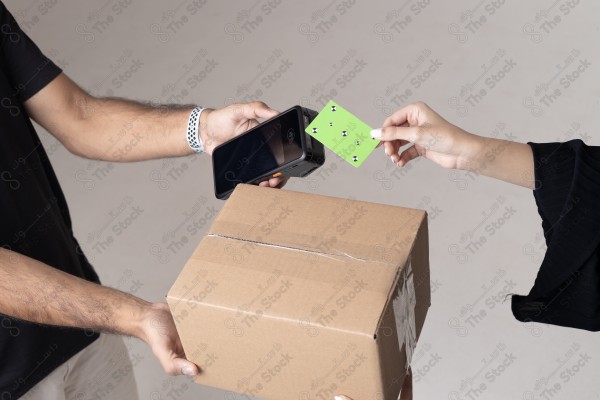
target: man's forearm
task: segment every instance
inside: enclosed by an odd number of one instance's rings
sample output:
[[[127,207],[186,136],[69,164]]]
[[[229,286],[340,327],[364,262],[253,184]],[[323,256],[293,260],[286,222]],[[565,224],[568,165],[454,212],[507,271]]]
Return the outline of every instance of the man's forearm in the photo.
[[[141,325],[144,310],[149,307],[150,303],[123,292],[96,284],[68,274],[24,255],[0,248],[0,313],[20,319],[42,324],[84,328],[112,332],[141,337]]]
[[[132,161],[185,155],[193,153],[186,142],[186,134],[189,116],[193,106],[165,106],[139,103],[129,100],[113,98],[95,98],[90,96],[81,101],[78,105],[81,109],[83,118],[80,125],[83,131],[70,135],[70,147],[73,152],[88,158],[109,161]]]
[[[60,74],[44,88],[25,102],[26,109],[32,118],[57,137],[70,152],[88,158],[109,161],[130,161],[186,155],[194,153],[187,144],[186,136],[188,121],[192,106],[165,106],[149,103],[145,104],[129,100],[113,98],[96,98],[82,89],[65,74]],[[208,112],[202,112],[200,124],[203,124]]]

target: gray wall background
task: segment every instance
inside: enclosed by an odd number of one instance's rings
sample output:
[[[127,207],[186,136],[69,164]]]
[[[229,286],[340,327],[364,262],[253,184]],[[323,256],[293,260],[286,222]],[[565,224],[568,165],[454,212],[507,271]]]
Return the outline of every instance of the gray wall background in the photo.
[[[6,0],[7,6],[42,49],[76,81],[97,96],[117,96],[168,103],[196,103],[217,108],[235,101],[259,99],[280,110],[299,103],[319,110],[330,97],[375,128],[392,111],[409,102],[424,100],[453,123],[473,132],[521,141],[563,141],[578,137],[598,146],[599,105],[598,2],[570,0],[521,2],[496,0],[446,1],[407,0],[397,1],[254,1],[179,0],[171,2],[131,0]],[[433,301],[414,359],[415,399],[533,399],[600,398],[596,372],[600,366],[600,351],[593,333],[515,321],[504,294],[529,292],[545,249],[539,220],[531,191],[481,177],[442,169],[423,159],[400,171],[378,150],[357,170],[330,153],[325,166],[308,179],[290,181],[288,189],[424,209],[429,212]],[[42,128],[38,130],[56,169],[71,209],[75,232],[104,283],[152,301],[161,300],[212,220],[212,209],[223,205],[213,197],[210,159],[205,156],[124,164],[89,161],[70,154]],[[127,339],[142,399],[222,399],[226,392],[193,384],[185,377],[168,378],[143,342]],[[135,205],[144,211],[117,235],[112,227],[124,221]],[[175,252],[168,247],[172,240],[186,234],[188,242]],[[195,219],[203,227],[193,236],[184,228]],[[203,205],[192,221],[185,215],[199,202]],[[506,368],[497,369],[507,355],[513,360]],[[505,206],[514,210],[509,219],[503,219]],[[471,242],[482,237],[486,242],[477,248]],[[487,226],[495,222],[502,225],[492,233]],[[114,215],[122,204],[126,210]]]

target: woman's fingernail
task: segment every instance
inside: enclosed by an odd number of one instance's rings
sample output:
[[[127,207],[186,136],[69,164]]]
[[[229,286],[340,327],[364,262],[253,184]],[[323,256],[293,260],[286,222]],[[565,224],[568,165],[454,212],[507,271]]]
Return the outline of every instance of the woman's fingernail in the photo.
[[[374,129],[370,131],[371,138],[376,139],[381,139],[382,134],[382,130],[380,129]]]
[[[182,368],[182,373],[185,375],[189,376],[193,376],[194,374],[194,369],[190,366],[186,366]]]
[[[391,156],[390,158],[392,162],[392,163],[396,164],[396,160],[395,160],[394,156]]]
[[[338,395],[334,396],[334,399],[337,400],[346,400],[341,396],[336,396]]]

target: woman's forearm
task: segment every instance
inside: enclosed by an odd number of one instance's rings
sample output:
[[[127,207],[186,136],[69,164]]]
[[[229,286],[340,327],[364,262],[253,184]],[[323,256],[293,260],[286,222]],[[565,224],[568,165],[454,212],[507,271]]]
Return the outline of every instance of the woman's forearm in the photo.
[[[499,139],[484,137],[473,135],[474,144],[472,156],[467,158],[467,160],[461,168],[472,174],[483,175],[532,189],[535,189],[534,165],[532,149],[528,144]]]

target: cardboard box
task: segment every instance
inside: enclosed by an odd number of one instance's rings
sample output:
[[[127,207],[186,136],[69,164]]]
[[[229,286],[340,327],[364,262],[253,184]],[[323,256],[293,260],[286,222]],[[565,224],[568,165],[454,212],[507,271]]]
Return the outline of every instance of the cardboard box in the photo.
[[[297,400],[332,399],[334,394],[346,394],[357,400],[397,400],[407,367],[430,304],[427,219],[424,211],[240,184],[222,209],[170,290],[167,297],[187,357],[203,369],[195,382],[243,394],[240,398],[291,399]]]

